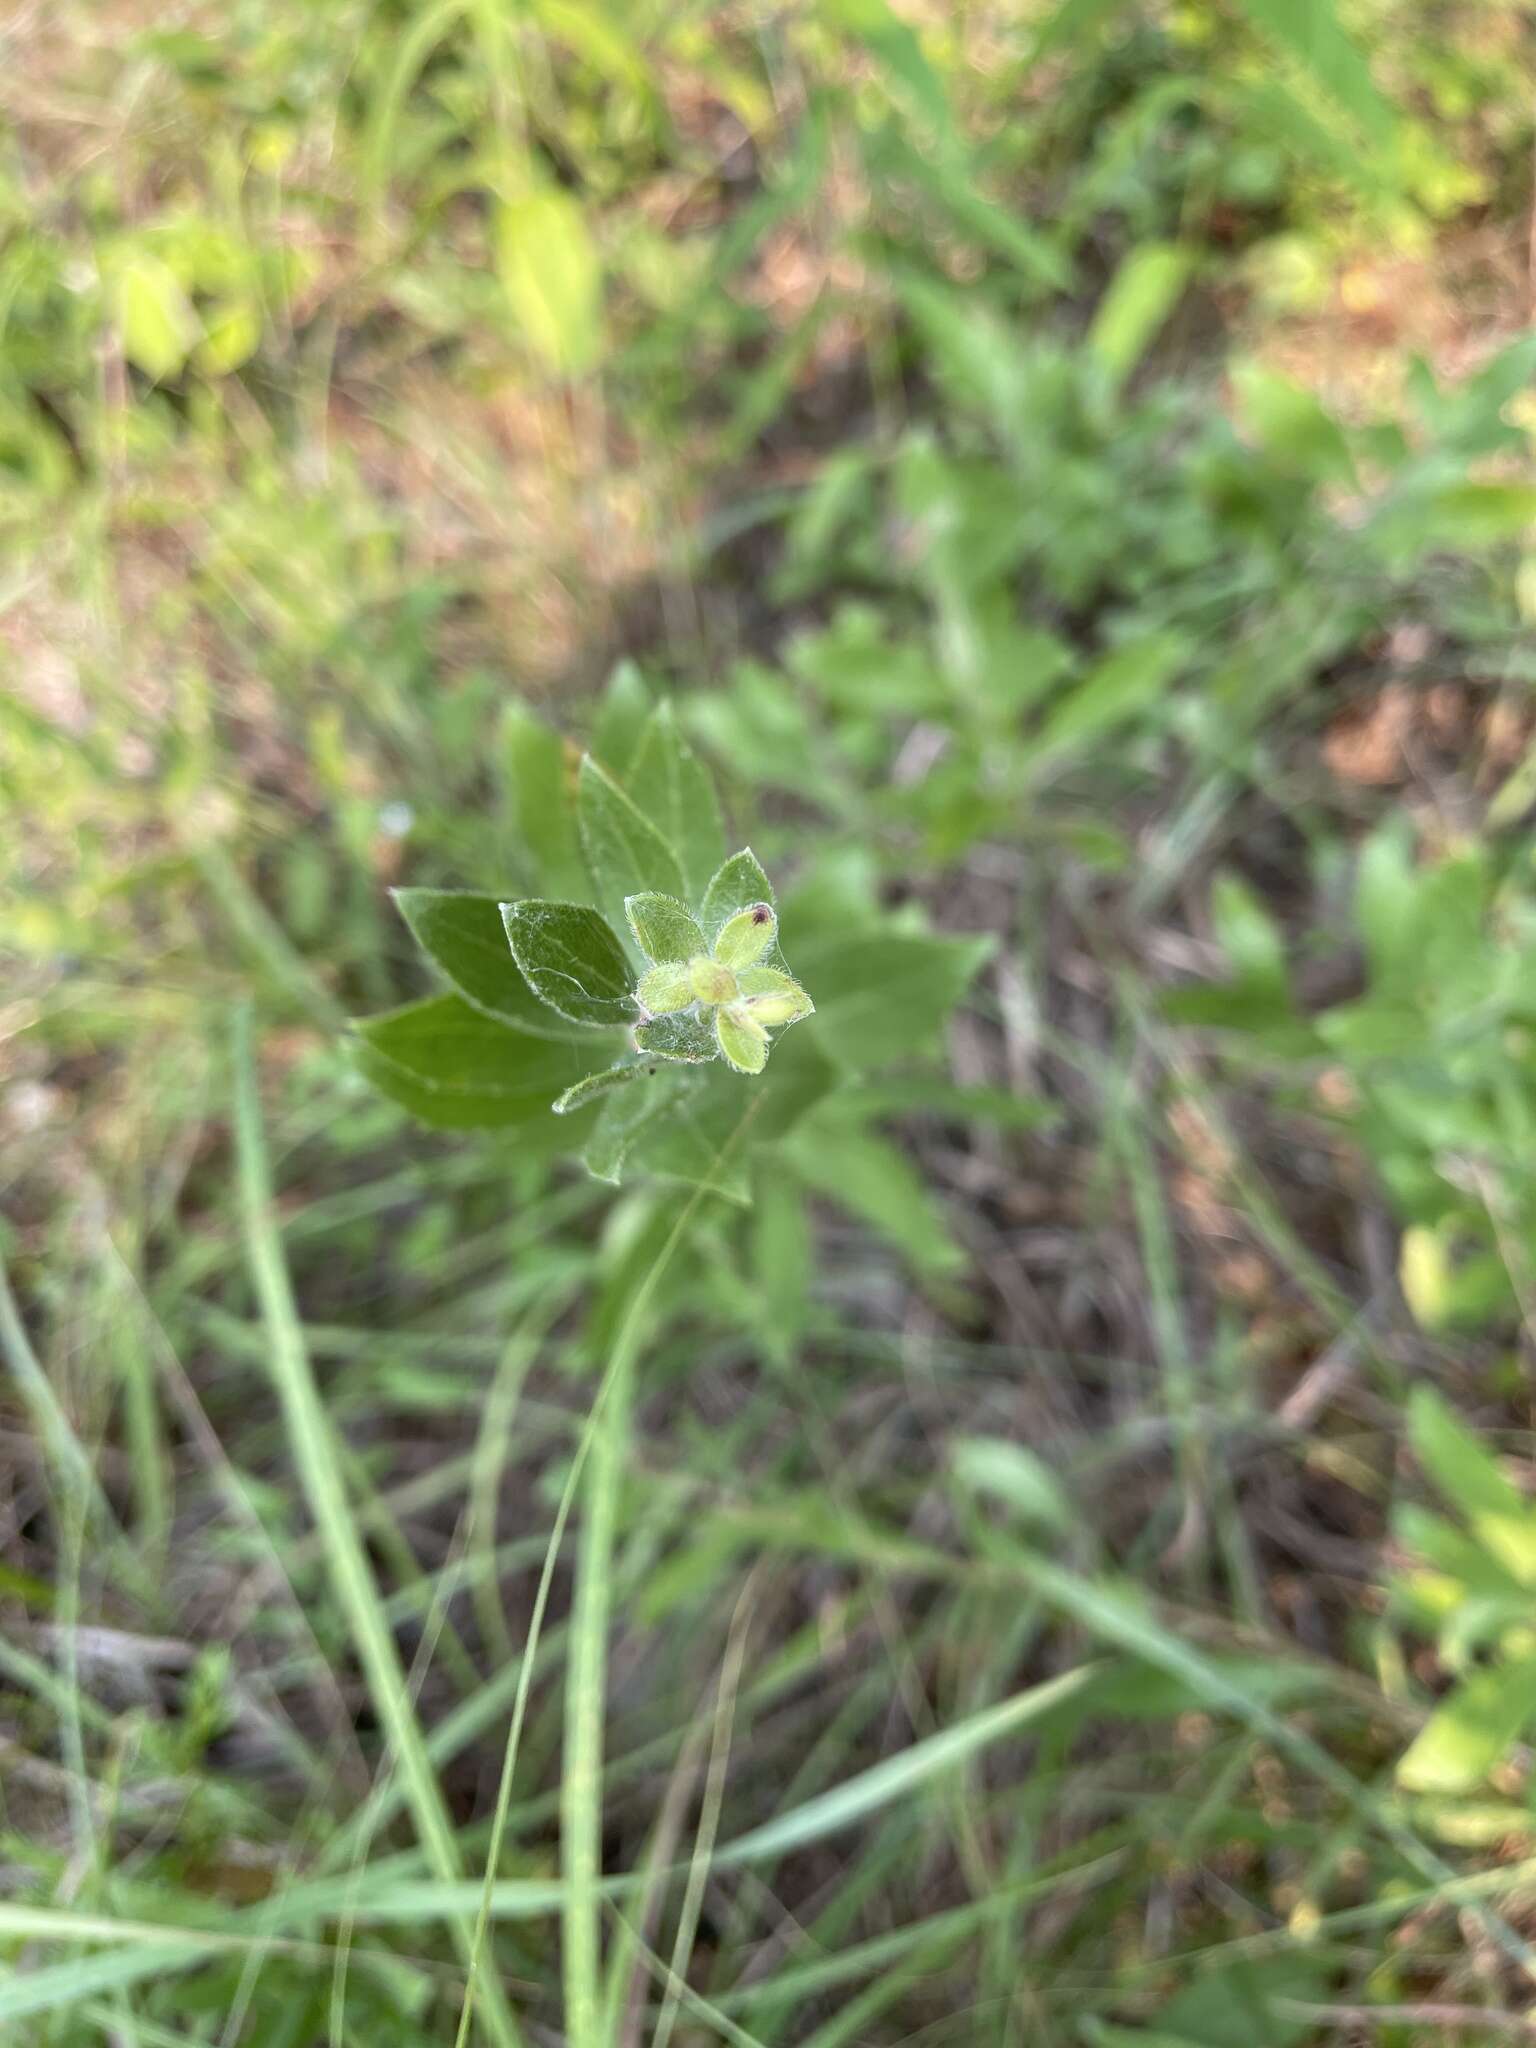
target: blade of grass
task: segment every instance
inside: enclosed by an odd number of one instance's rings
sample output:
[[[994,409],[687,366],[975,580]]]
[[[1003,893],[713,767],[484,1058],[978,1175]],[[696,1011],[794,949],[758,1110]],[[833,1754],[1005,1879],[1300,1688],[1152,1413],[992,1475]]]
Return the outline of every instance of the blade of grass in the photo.
[[[675,1987],[686,1984],[686,1972],[697,1932],[723,1804],[731,1740],[754,1587],[750,1579],[737,1604],[718,1687],[713,1738],[699,1823],[673,1946],[665,2000],[653,2038],[652,2048],[669,2048],[680,2007],[680,1996]]]
[[[27,1334],[7,1275],[4,1260],[0,1258],[0,1349],[46,1452],[55,1467],[62,1488],[78,1496],[101,1529],[116,1532],[115,1521],[109,1505],[94,1476],[90,1459],[79,1441]]]
[[[233,932],[255,966],[265,973],[275,991],[282,991],[327,1034],[334,1034],[346,1023],[342,1009],[317,980],[280,925],[262,903],[223,847],[210,839],[189,847],[190,856]]]
[[[715,1854],[716,1867],[779,1856],[846,1827],[899,1798],[909,1796],[936,1775],[1074,1698],[1102,1673],[1103,1666],[1095,1661],[1054,1677],[949,1726],[728,1843]]]
[[[310,1509],[324,1541],[330,1572],[384,1729],[398,1759],[419,1840],[436,1877],[451,1883],[462,1875],[457,1842],[412,1704],[401,1665],[349,1506],[330,1425],[310,1364],[275,1218],[258,1097],[249,1005],[243,1004],[236,1011],[234,1034],[235,1116],[241,1199],[250,1264],[270,1343],[269,1364],[282,1405],[289,1442]],[[478,1969],[486,2029],[499,2048],[519,2048],[520,2034],[502,1985],[488,1963],[481,1967],[468,1918],[455,1922],[455,1936],[473,1975]]]

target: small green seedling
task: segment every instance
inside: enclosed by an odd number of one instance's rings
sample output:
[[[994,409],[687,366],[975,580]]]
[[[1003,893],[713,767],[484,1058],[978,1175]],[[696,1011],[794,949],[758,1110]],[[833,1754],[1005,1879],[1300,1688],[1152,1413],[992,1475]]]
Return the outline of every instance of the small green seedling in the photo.
[[[618,771],[589,753],[572,766],[559,738],[521,714],[509,730],[524,869],[537,884],[526,896],[415,886],[395,891],[396,906],[443,984],[436,993],[356,1024],[351,1049],[361,1073],[393,1100],[438,1129],[516,1132],[523,1155],[551,1158],[575,1149],[596,1178],[615,1184],[632,1175],[683,1182],[745,1207],[759,1179],[752,1161],[766,1146],[778,1147],[778,1162],[816,1179],[836,1146],[838,1194],[888,1228],[905,1170],[899,1154],[849,1112],[814,1138],[805,1119],[826,1115],[837,1083],[925,1053],[987,951],[978,941],[921,933],[883,914],[872,896],[830,922],[808,901],[804,943],[815,952],[816,1004],[780,954],[780,913],[768,875],[750,847],[729,854],[713,782],[678,731],[668,704],[649,707],[635,676],[621,670],[598,713],[598,737]],[[814,1018],[814,1027],[770,1064],[770,1056],[790,1026]],[[925,1208],[923,1224],[904,1241],[931,1244]]]

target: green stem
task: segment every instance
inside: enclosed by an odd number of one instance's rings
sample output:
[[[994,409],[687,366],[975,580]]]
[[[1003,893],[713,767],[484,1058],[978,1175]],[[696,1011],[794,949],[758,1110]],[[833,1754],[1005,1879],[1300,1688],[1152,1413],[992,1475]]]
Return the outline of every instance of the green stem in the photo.
[[[602,2048],[604,2033],[600,1943],[602,1787],[608,1628],[617,1504],[628,1448],[635,1366],[647,1314],[661,1280],[682,1243],[696,1209],[745,1134],[763,1098],[754,1099],[717,1155],[708,1180],[696,1186],[627,1306],[589,1422],[593,1434],[572,1618],[565,1701],[565,1748],[561,1793],[562,1874],[564,1879],[563,1938],[566,2038],[572,2048]]]

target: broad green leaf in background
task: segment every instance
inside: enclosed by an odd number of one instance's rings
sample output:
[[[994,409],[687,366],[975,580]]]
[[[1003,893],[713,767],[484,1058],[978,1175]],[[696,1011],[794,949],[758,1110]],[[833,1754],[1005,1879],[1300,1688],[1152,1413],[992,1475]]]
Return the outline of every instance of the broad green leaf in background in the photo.
[[[583,850],[599,905],[615,929],[628,933],[625,899],[646,891],[681,899],[685,893],[683,873],[674,849],[608,772],[589,754],[583,760],[578,779],[578,819]]]
[[[1415,909],[1419,885],[1413,858],[1411,826],[1404,819],[1392,817],[1366,841],[1358,861],[1355,896],[1356,917],[1369,959],[1375,993],[1392,990],[1414,977],[1417,954]]]
[[[801,1124],[783,1146],[783,1155],[806,1184],[859,1218],[896,1245],[916,1273],[935,1279],[958,1272],[966,1263],[965,1254],[951,1235],[941,1209],[913,1166],[889,1140],[872,1131],[855,1128],[838,1115],[835,1095],[826,1109]]]
[[[357,1023],[352,1055],[361,1071],[382,1091],[427,1122],[443,1129],[515,1126],[545,1117],[554,1098],[581,1079],[586,1062],[576,1048],[507,1029],[456,995],[442,995]]]
[[[602,263],[581,204],[565,191],[550,187],[502,203],[496,222],[496,267],[512,314],[529,348],[545,368],[561,376],[578,376],[593,367],[602,347]]]
[[[1503,1758],[1536,1713],[1536,1656],[1502,1661],[1461,1681],[1436,1709],[1397,1765],[1397,1781],[1408,1791],[1432,1793],[1470,1792],[1480,1785]]]
[[[1108,654],[1063,696],[1046,719],[1039,737],[1040,756],[1049,760],[1100,736],[1155,702],[1171,684],[1189,659],[1190,647],[1182,635],[1169,631],[1156,631],[1130,641]]]
[[[703,1068],[675,1067],[674,1093],[664,1098],[677,1112],[648,1122],[629,1148],[629,1168],[702,1186],[743,1207],[750,1205],[752,1190],[752,1151],[787,1136],[835,1084],[835,1072],[807,1035],[797,1030],[776,1046],[767,1073],[746,1083],[720,1061]],[[729,1168],[720,1170],[721,1143],[741,1126],[744,1108],[751,1114],[742,1142],[733,1143]],[[664,1069],[652,1086],[668,1077]]]
[[[1211,908],[1214,931],[1239,984],[1270,998],[1283,1013],[1291,1010],[1284,940],[1276,922],[1248,884],[1233,874],[1222,874],[1212,884]]]
[[[1136,367],[1181,296],[1192,267],[1192,252],[1176,243],[1152,242],[1137,246],[1119,265],[1098,307],[1088,335],[1088,348],[1116,383],[1123,381]]]
[[[1314,393],[1284,377],[1255,359],[1241,359],[1231,366],[1229,373],[1242,422],[1257,438],[1270,459],[1310,476],[1349,483],[1355,482],[1355,466],[1346,435]]]
[[[990,938],[955,939],[918,933],[866,931],[850,937],[822,936],[814,946],[795,949],[805,986],[813,992],[818,1010],[810,1029],[832,1057],[856,1072],[932,1050],[945,1020],[993,949]]]
[[[656,706],[638,664],[628,658],[615,665],[598,701],[592,725],[589,751],[616,781],[626,784]]]
[[[1026,1522],[1062,1531],[1071,1527],[1071,1507],[1056,1477],[1042,1458],[1025,1447],[1001,1438],[963,1438],[954,1445],[951,1461],[956,1477],[969,1492],[989,1495],[1003,1502]]]
[[[1451,1319],[1453,1295],[1453,1264],[1444,1231],[1428,1225],[1411,1225],[1403,1231],[1399,1252],[1398,1281],[1406,1303],[1421,1328],[1431,1333],[1444,1327]]]
[[[137,248],[123,256],[116,267],[115,287],[122,348],[129,361],[156,382],[178,374],[202,336],[203,328],[175,270],[149,249]]]
[[[577,753],[561,736],[515,699],[503,711],[501,759],[511,817],[529,874],[542,894],[566,900],[581,895],[587,881],[580,855],[574,804]]]
[[[530,987],[513,958],[500,902],[493,896],[470,891],[414,888],[393,891],[397,907],[421,948],[458,993],[473,1005],[513,1028],[551,1039],[570,1039],[575,1033]]]
[[[1456,1417],[1433,1388],[1415,1387],[1409,1401],[1409,1436],[1416,1453],[1433,1482],[1465,1518],[1471,1530],[1497,1561],[1523,1584],[1536,1587],[1536,1505],[1528,1503],[1480,1441]]]
[[[1390,142],[1396,127],[1394,111],[1373,82],[1366,56],[1341,23],[1336,0],[1241,0],[1242,7],[1256,25],[1298,61],[1329,95],[1377,143]]]
[[[192,352],[195,366],[206,375],[215,377],[228,375],[248,361],[260,344],[262,336],[261,306],[254,298],[232,298],[206,309],[203,316],[203,337]]]
[[[572,1023],[599,1029],[621,1028],[629,1024],[635,1015],[630,965],[608,922],[591,906],[524,899],[500,906],[515,964],[540,1000]]]

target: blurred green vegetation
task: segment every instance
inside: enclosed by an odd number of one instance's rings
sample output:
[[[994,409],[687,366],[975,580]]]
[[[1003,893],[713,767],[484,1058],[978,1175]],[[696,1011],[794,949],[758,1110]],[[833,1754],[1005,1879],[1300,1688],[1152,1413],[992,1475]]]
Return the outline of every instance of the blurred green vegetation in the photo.
[[[1015,2043],[1168,2048],[1512,2038],[1533,2006],[1531,1315],[1536,1299],[1536,492],[1529,238],[1536,28],[1516,0],[829,0],[747,8],[567,0],[235,0],[221,9],[57,0],[0,23],[0,787],[5,797],[0,1360],[0,2019],[17,2041],[409,2048],[454,2038],[510,1721],[520,1730],[473,2025],[500,2043]],[[815,1101],[717,1196],[643,1151],[622,1190],[587,1177],[554,1121],[434,1132],[367,1087],[347,1020],[432,993],[390,887],[576,892],[559,792],[586,745],[624,781],[658,703],[720,779],[728,821],[778,883],[786,952],[814,996]],[[629,1456],[607,1470],[600,1609],[552,1541],[606,1359],[642,1336]],[[562,1988],[561,1797],[600,1821],[606,1889],[593,2011]],[[608,1659],[600,1786],[561,1771],[599,1611]],[[632,1332],[627,1310],[687,1203],[687,1232]]]

